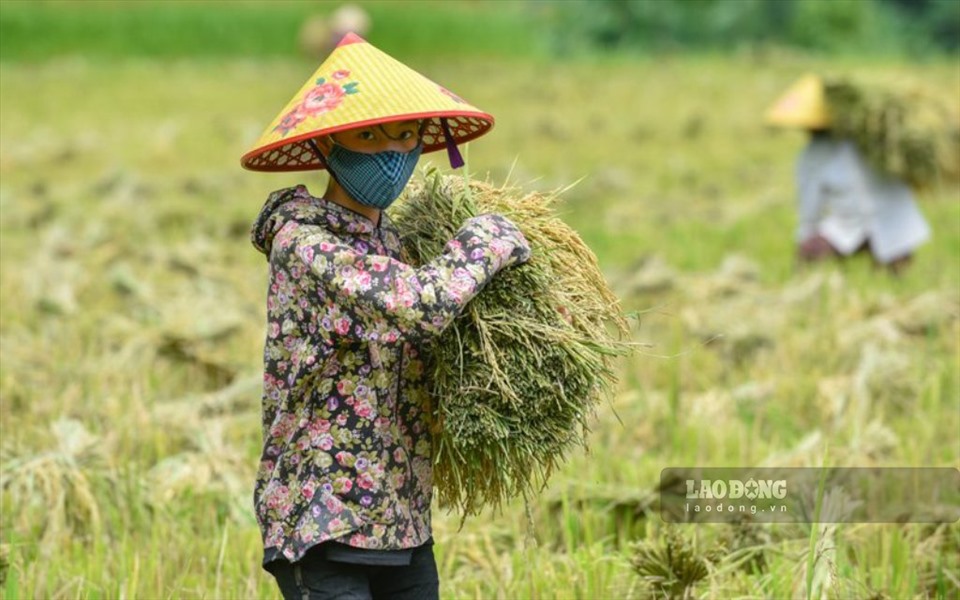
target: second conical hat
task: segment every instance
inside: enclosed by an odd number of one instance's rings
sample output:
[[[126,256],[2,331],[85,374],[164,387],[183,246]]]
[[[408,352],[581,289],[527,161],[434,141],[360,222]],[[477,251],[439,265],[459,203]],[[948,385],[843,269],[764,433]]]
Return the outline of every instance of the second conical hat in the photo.
[[[820,77],[811,74],[803,77],[794,83],[768,110],[765,115],[765,122],[770,125],[785,127],[792,127],[808,129],[822,129],[830,126],[830,118],[825,96],[823,81]]]
[[[324,165],[316,156],[308,141],[316,137],[355,128],[390,122],[417,119],[425,120],[422,131],[423,153],[447,147],[453,157],[459,144],[483,135],[494,125],[493,117],[473,106],[458,96],[379,50],[355,34],[348,34],[271,123],[250,150],[242,156],[241,165],[247,169],[265,171],[289,171],[323,169]]]

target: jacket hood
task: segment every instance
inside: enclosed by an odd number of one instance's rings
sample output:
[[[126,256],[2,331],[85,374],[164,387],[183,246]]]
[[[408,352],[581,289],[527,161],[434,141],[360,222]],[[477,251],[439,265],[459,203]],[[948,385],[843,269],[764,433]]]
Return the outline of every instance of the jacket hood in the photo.
[[[251,241],[254,247],[269,258],[275,236],[290,220],[300,224],[321,226],[332,232],[363,236],[372,234],[377,226],[368,218],[336,203],[312,196],[304,185],[299,185],[294,187],[278,190],[270,194],[251,229]],[[381,227],[385,226],[388,222],[385,212],[381,214]]]

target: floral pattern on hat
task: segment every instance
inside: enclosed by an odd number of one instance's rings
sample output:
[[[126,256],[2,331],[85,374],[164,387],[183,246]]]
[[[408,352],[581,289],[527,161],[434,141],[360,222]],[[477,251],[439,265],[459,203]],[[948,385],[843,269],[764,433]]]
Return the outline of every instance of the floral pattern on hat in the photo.
[[[449,97],[459,104],[464,104],[467,102],[461,98],[461,97],[442,86],[438,85],[438,90],[443,94]]]
[[[359,82],[339,83],[350,75],[350,70],[340,69],[333,73],[329,82],[324,76],[317,79],[314,86],[306,91],[298,104],[284,116],[273,130],[280,131],[283,137],[306,119],[312,117],[335,110],[342,102],[345,96],[358,93]]]

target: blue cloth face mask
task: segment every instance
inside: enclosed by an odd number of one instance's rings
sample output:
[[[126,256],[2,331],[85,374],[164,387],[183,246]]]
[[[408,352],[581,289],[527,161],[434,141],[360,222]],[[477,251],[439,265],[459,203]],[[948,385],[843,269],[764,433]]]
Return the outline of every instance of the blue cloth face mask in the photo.
[[[353,151],[335,143],[325,161],[328,169],[337,181],[354,199],[362,204],[379,209],[386,209],[399,197],[410,178],[421,154],[423,147],[422,142],[408,152],[386,151],[372,154]]]

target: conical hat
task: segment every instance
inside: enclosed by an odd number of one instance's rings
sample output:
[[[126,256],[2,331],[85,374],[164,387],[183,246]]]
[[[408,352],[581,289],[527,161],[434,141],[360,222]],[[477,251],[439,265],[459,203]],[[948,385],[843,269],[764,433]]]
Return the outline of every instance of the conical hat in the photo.
[[[265,171],[289,171],[323,169],[324,165],[319,161],[307,141],[316,137],[363,126],[414,119],[427,119],[422,130],[423,153],[447,147],[455,155],[456,147],[448,143],[447,132],[455,145],[482,136],[494,125],[493,117],[379,50],[353,33],[346,35],[334,50],[273,121],[255,144],[240,160],[246,169]]]
[[[787,127],[794,127],[808,129],[823,129],[830,125],[829,113],[825,97],[823,81],[817,76],[811,74],[803,77],[794,83],[768,110],[765,115],[765,120],[768,125]]]

